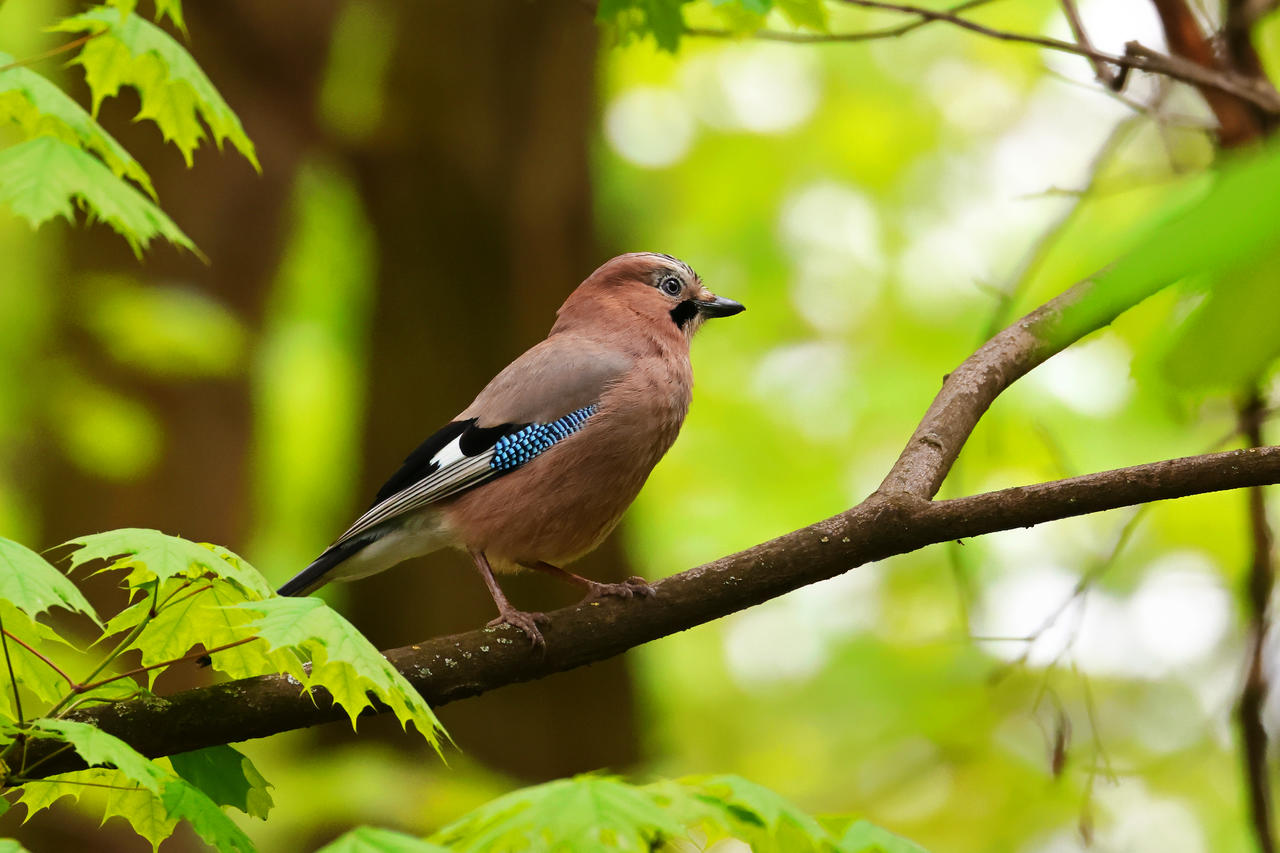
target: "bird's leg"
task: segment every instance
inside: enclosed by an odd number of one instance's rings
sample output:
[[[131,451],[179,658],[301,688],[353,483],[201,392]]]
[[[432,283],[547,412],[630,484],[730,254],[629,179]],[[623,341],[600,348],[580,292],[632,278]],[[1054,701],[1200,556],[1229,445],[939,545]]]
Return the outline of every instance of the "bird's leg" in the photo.
[[[588,603],[607,596],[630,598],[635,596],[652,597],[656,595],[654,588],[641,577],[633,576],[620,583],[599,583],[543,561],[531,563],[519,563],[523,567],[547,573],[564,581],[586,589],[587,593],[581,603]]]
[[[475,565],[499,610],[500,616],[486,624],[491,627],[509,623],[524,632],[530,640],[533,646],[545,648],[545,641],[537,625],[537,620],[544,615],[517,610],[508,600],[498,584],[485,554],[481,551],[471,551]]]

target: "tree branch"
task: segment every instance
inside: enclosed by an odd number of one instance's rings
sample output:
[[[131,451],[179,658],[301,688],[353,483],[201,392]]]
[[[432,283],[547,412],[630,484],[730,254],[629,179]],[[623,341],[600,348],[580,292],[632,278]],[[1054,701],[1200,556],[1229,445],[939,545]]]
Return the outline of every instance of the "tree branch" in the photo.
[[[808,33],[762,30],[754,33],[753,37],[769,40],[803,43],[855,42],[897,38],[940,19],[922,15],[913,21],[893,27],[842,33],[838,34]],[[734,38],[740,35],[730,30],[690,27],[684,31],[688,35],[721,38]],[[994,2],[996,0],[968,0],[946,9],[949,14],[954,14]]]
[[[992,338],[947,377],[909,443],[880,488],[862,503],[833,517],[656,583],[656,598],[599,601],[556,611],[543,631],[548,645],[543,653],[531,648],[521,632],[504,625],[436,639],[384,653],[433,706],[603,660],[646,642],[705,623],[868,563],[943,542],[1094,512],[1196,494],[1280,482],[1280,447],[1261,447],[1165,461],[946,501],[930,501],[978,420],[1001,391],[1049,356],[1110,321],[1124,308],[1100,299],[1085,300],[1094,287],[1086,281],[1045,304]],[[287,676],[273,675],[232,681],[161,697],[147,696],[67,713],[117,736],[148,756],[160,756],[244,740],[345,718],[322,689],[304,696],[297,681]],[[30,741],[29,752],[43,776],[77,768],[79,759],[71,752],[53,756],[59,742]]]
[[[945,22],[987,37],[1005,41],[1029,44],[1102,62],[1124,69],[1132,69],[1165,76],[1203,89],[1207,88],[1247,101],[1268,114],[1280,116],[1280,95],[1268,83],[1230,72],[1208,68],[1178,56],[1169,56],[1134,42],[1128,42],[1124,55],[1118,56],[1067,41],[1040,36],[1000,30],[980,24],[950,12],[876,0],[842,0],[845,4],[917,16],[922,20],[912,23]],[[791,33],[763,30],[753,33],[752,38],[811,43],[855,42],[901,35],[894,29],[846,34],[817,34]],[[737,33],[724,30],[692,28],[685,31],[688,35],[715,37],[738,37]]]
[[[907,445],[878,490],[888,493],[903,492],[925,500],[934,497],[976,424],[997,396],[1023,375],[1072,342],[1109,323],[1128,306],[1106,304],[1106,300],[1082,301],[1094,289],[1091,282],[1080,283],[995,335],[948,376]]]
[[[932,502],[906,494],[877,493],[845,513],[655,583],[656,598],[600,601],[556,611],[543,630],[547,643],[545,655],[534,651],[520,633],[505,626],[434,639],[385,653],[433,707],[598,661],[650,641],[685,630],[868,563],[942,542],[1163,499],[1280,482],[1280,447],[1263,447],[1165,461],[958,499]],[[166,697],[146,697],[74,712],[67,717],[96,725],[152,757],[258,737],[346,718],[320,689],[311,697],[302,694],[298,683],[286,675],[244,679],[185,691]],[[41,764],[37,775],[44,776],[81,767],[70,752]],[[33,740],[28,748],[32,760],[43,760],[59,743]]]
[[[1061,0],[1061,4],[1069,25],[1078,44],[1082,47],[1091,51],[1095,49],[1088,37],[1074,0]],[[1119,78],[1109,65],[1095,57],[1090,57],[1090,62],[1095,72],[1095,78],[1109,89],[1116,91],[1123,87],[1123,79]]]

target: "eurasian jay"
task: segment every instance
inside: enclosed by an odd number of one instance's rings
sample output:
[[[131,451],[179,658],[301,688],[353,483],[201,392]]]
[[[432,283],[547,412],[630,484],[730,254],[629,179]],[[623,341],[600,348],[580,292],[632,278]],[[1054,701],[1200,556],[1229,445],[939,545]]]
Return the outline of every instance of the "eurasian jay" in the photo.
[[[513,608],[499,586],[492,571],[540,570],[586,589],[588,598],[654,594],[641,577],[604,585],[561,568],[592,550],[610,533],[678,434],[691,400],[692,376],[689,354],[690,340],[707,318],[731,316],[745,310],[740,303],[712,294],[688,265],[665,254],[635,253],[612,258],[588,277],[566,299],[548,336],[501,371],[463,412],[416,448],[377,494],[373,506],[315,560],[278,590],[282,596],[305,595],[332,580],[351,580],[377,573],[405,560],[451,545],[468,550],[501,615],[489,625],[509,623],[523,630],[536,646],[544,642],[533,615]]]

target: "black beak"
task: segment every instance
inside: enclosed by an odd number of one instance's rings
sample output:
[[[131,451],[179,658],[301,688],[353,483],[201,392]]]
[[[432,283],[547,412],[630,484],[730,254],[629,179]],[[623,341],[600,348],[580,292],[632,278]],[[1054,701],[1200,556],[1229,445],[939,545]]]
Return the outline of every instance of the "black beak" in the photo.
[[[718,296],[710,301],[693,300],[699,311],[706,317],[712,318],[733,316],[744,311],[746,307],[739,302],[723,297]]]

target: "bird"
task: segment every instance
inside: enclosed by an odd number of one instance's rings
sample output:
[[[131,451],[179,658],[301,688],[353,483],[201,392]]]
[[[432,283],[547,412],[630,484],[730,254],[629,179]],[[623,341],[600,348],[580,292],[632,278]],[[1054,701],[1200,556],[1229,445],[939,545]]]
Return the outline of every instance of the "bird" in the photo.
[[[542,615],[517,610],[502,592],[494,572],[541,571],[586,590],[584,602],[607,596],[652,596],[654,588],[637,576],[620,583],[597,583],[563,567],[592,550],[614,529],[653,469],[676,439],[691,402],[690,341],[707,319],[732,316],[746,310],[741,303],[712,293],[688,264],[666,254],[644,252],[620,255],[602,264],[566,297],[546,338],[523,353],[489,382],[465,410],[415,448],[377,493],[371,506],[317,558],[277,590],[280,596],[305,596],[331,581],[349,581],[375,574],[412,558],[450,546],[468,552],[500,614],[489,625],[509,624],[525,633],[533,645],[546,647],[538,623]]]

